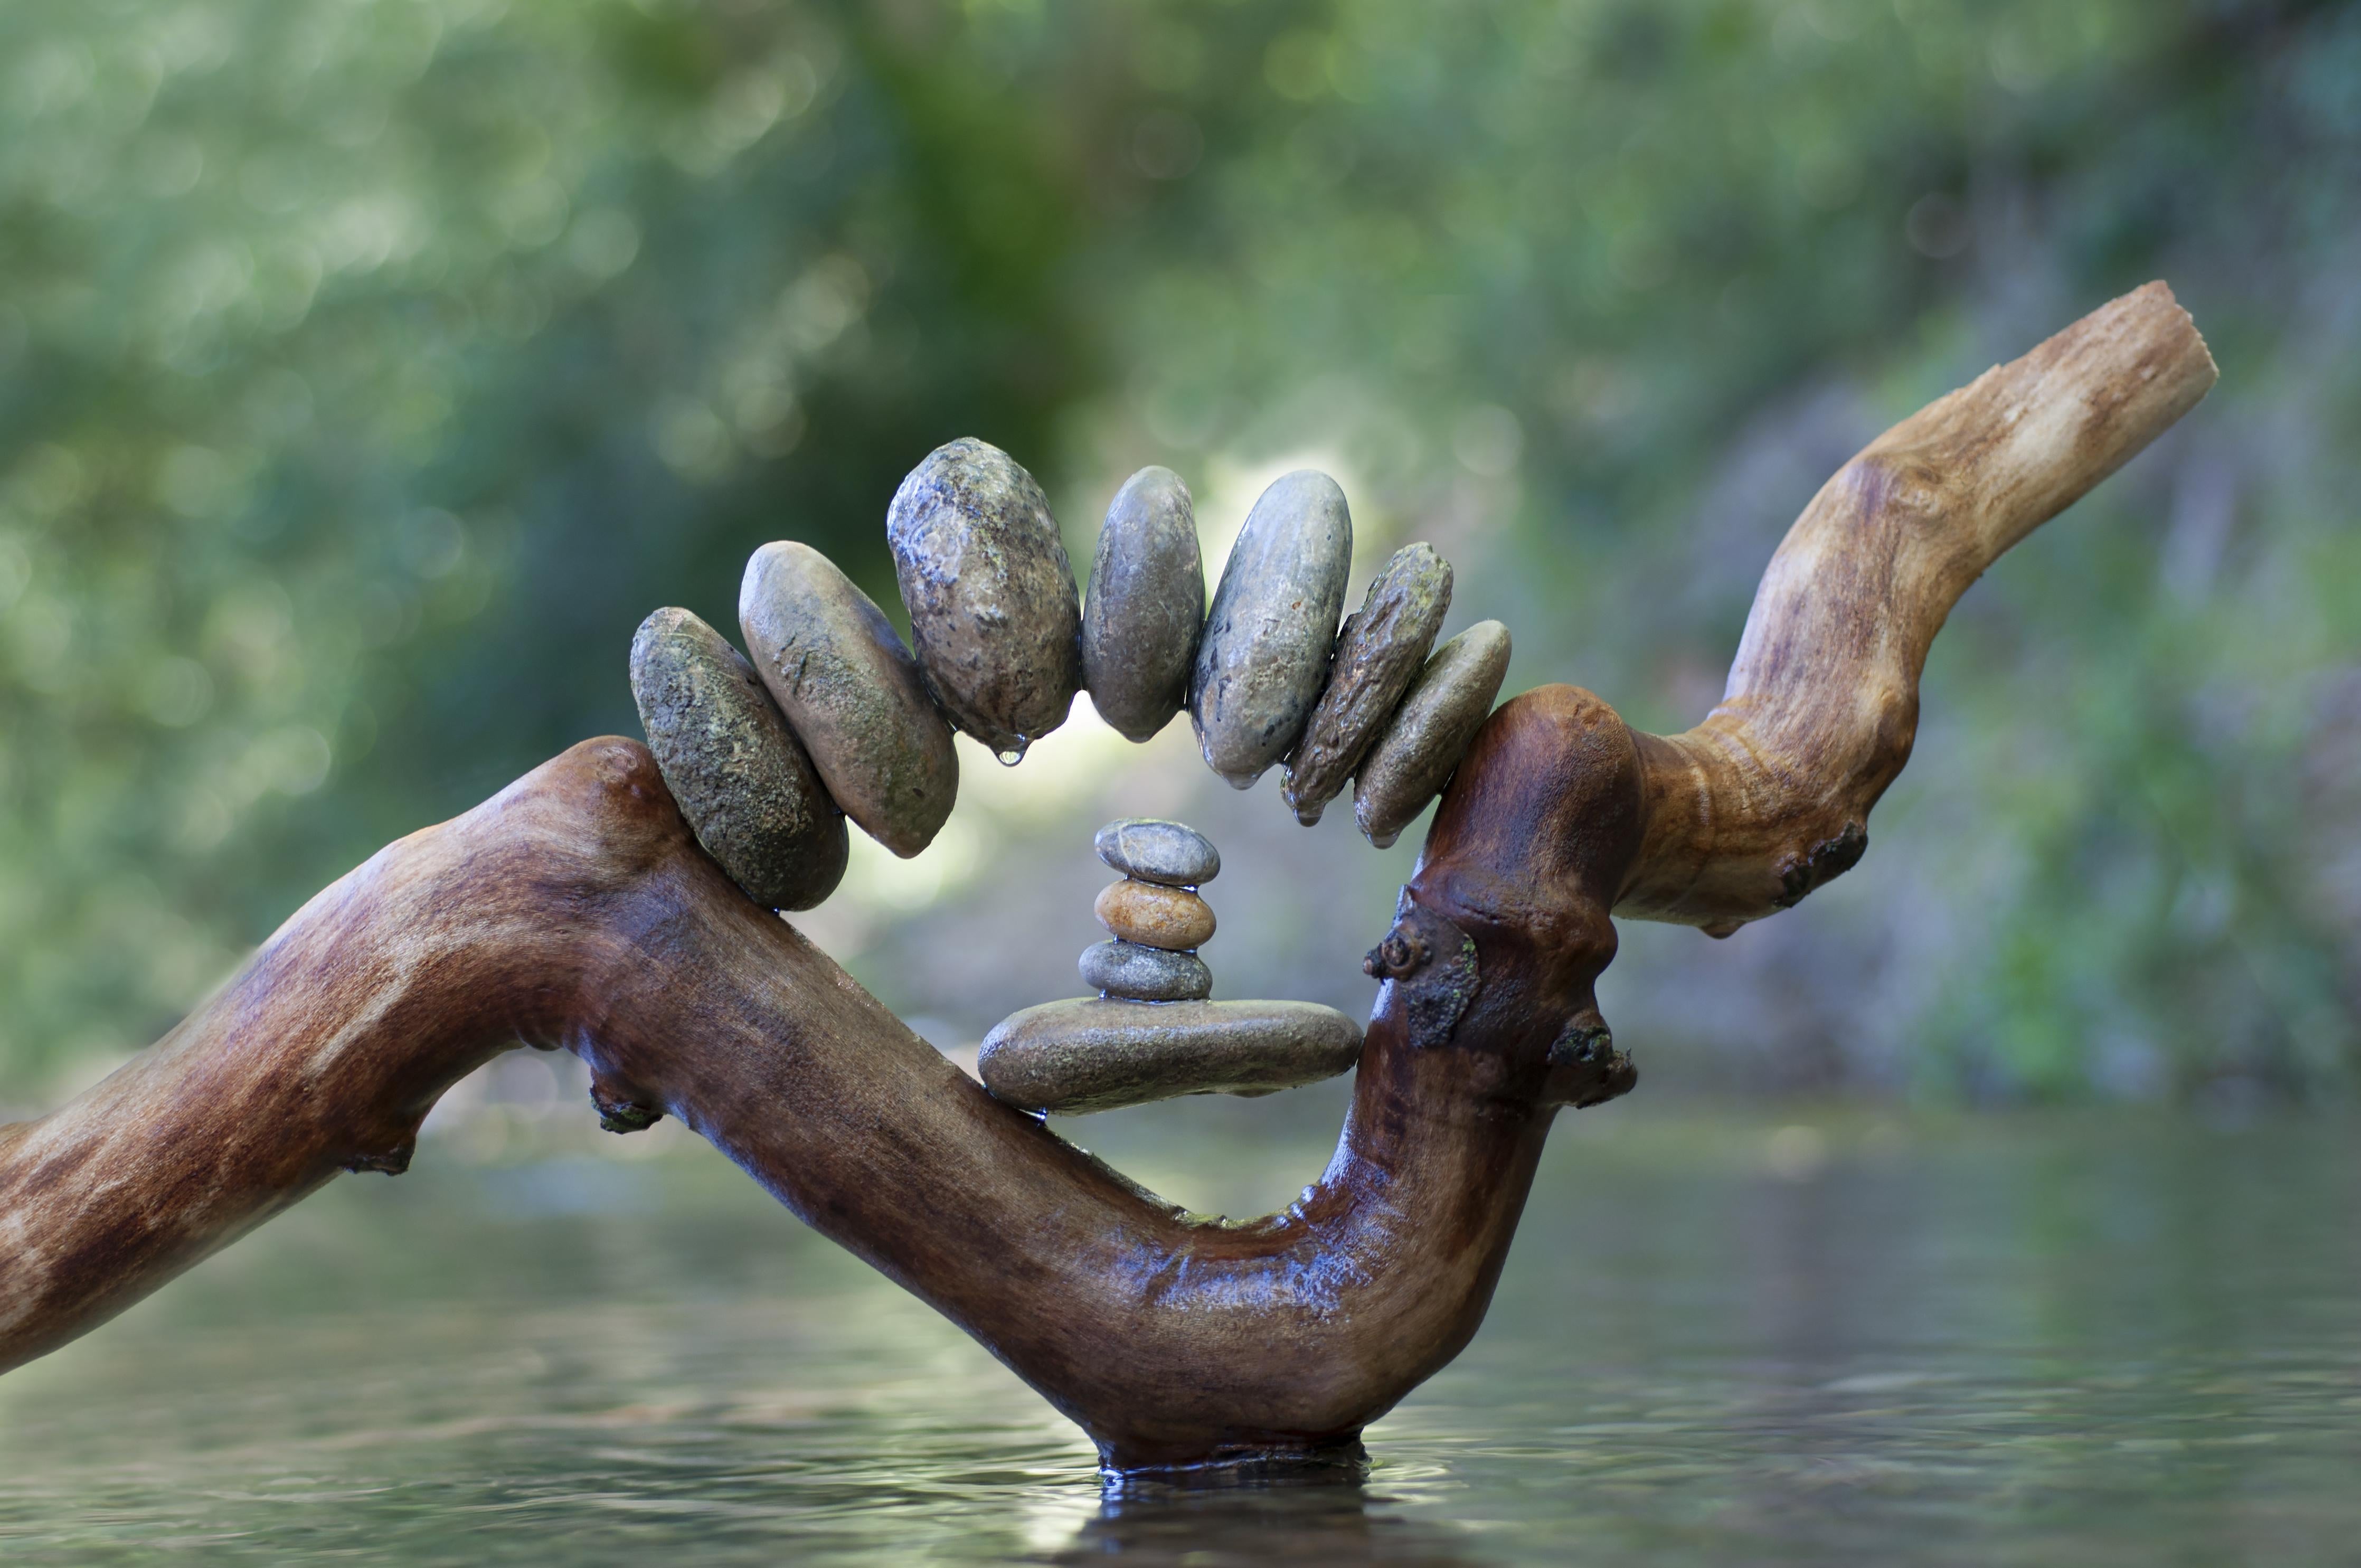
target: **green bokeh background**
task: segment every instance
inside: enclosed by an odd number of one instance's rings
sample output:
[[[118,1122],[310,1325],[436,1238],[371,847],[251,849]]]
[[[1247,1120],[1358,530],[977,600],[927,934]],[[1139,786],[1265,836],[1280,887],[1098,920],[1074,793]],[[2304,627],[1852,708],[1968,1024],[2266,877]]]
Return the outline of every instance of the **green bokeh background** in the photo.
[[[1572,678],[1653,728],[1685,727],[1712,702],[1763,560],[1819,480],[1884,424],[2132,286],[2166,277],[2210,338],[2224,379],[2184,425],[1979,585],[1936,648],[1917,759],[1880,810],[1862,867],[1793,914],[1715,945],[1686,930],[1630,930],[1608,997],[1620,1036],[1675,1084],[1961,1099],[2341,1097],[2361,1066],[2361,7],[2248,0],[1570,0],[1569,4],[671,3],[667,0],[97,0],[0,7],[0,1103],[38,1104],[162,1032],[305,897],[390,838],[462,809],[577,738],[637,729],[621,672],[640,617],[675,602],[729,627],[743,555],[767,538],[807,539],[892,603],[882,514],[898,477],[942,439],[981,434],[1040,475],[1082,560],[1104,499],[1134,466],[1164,462],[1201,488],[1311,452],[1341,473],[1368,541],[1433,538],[1460,567],[1455,624],[1497,615],[1519,638],[1510,688]],[[1087,897],[1022,995],[928,988],[928,928],[904,896],[832,948],[892,1001],[971,1039],[1087,940]],[[963,861],[968,942],[1023,940],[987,908],[1037,842],[1011,829]],[[1356,950],[1383,927],[1381,892],[1330,944]],[[1319,865],[1353,852],[1348,825],[1323,824]],[[1256,923],[1250,878],[1223,919]]]

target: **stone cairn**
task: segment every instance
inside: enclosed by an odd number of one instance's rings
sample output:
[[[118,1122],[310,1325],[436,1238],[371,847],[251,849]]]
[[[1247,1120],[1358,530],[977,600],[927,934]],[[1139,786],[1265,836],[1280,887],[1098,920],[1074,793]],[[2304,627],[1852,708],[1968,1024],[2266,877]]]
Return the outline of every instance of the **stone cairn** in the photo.
[[[1093,911],[1113,938],[1083,950],[1080,976],[1099,996],[1044,1003],[1015,1014],[988,1035],[979,1056],[979,1075],[997,1097],[1026,1109],[1081,1113],[1191,1093],[1260,1094],[1334,1076],[1350,1067],[1359,1053],[1360,1028],[1332,1008],[1296,1002],[1211,1002],[1212,974],[1195,950],[1215,931],[1214,915],[1196,890],[1219,873],[1219,852],[1202,835],[1178,822],[1130,817],[1106,825],[1093,839],[1100,859],[1126,875],[1099,894]]]
[[[1103,862],[1126,874],[1097,895],[1093,912],[1113,938],[1083,950],[1078,968],[1083,981],[1105,996],[1144,1002],[1200,1001],[1211,995],[1212,975],[1196,952],[1215,932],[1215,917],[1197,889],[1218,875],[1221,859],[1212,843],[1185,824],[1133,817],[1108,824],[1094,836],[1093,846]]]
[[[791,541],[756,550],[740,586],[739,618],[749,658],[688,610],[659,609],[638,629],[631,680],[653,755],[698,842],[743,891],[768,908],[808,910],[832,894],[848,862],[847,817],[900,857],[922,851],[951,814],[959,775],[952,730],[965,730],[1011,765],[1064,718],[1081,689],[1116,731],[1145,743],[1185,707],[1207,765],[1241,790],[1280,765],[1284,803],[1307,826],[1350,786],[1357,827],[1374,845],[1389,846],[1444,786],[1496,698],[1510,652],[1506,628],[1486,620],[1433,647],[1451,598],[1452,568],[1428,544],[1409,544],[1382,565],[1357,611],[1343,616],[1353,536],[1345,494],[1328,476],[1302,469],[1277,479],[1251,508],[1208,606],[1190,491],[1169,469],[1143,468],[1113,499],[1082,601],[1058,527],[1033,477],[999,448],[967,438],[937,448],[899,486],[885,522],[915,648],[905,644],[876,604],[820,553]],[[1193,1092],[1260,1093],[1345,1071],[1358,1052],[1359,1027],[1334,1010],[1289,1002],[1211,1002],[1211,973],[1194,950],[1214,929],[1212,911],[1194,890],[1219,871],[1213,846],[1181,824],[1127,818],[1099,832],[1099,854],[1126,877],[1100,894],[1096,911],[1115,938],[1085,951],[1082,976],[1100,994],[1026,1009],[994,1029],[981,1058],[987,1088],[1027,1109],[1079,1112]]]

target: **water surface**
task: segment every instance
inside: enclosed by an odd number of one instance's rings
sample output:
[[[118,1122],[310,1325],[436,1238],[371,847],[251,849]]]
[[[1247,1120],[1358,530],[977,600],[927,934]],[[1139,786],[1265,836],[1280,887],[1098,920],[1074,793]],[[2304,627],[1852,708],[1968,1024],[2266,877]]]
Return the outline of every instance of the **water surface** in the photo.
[[[1562,1120],[1487,1328],[1467,1354],[1369,1433],[1376,1465],[1367,1486],[1103,1500],[1082,1437],[957,1331],[787,1216],[708,1149],[679,1138],[631,1161],[561,1140],[474,1165],[431,1141],[410,1177],[346,1179],[102,1331],[0,1382],[0,1559],[13,1565],[318,1558],[427,1563],[1181,1562],[2212,1564],[2361,1561],[2361,1153],[2352,1121],[2267,1122],[2234,1130],[2147,1117],[1917,1122],[1832,1113],[1787,1124],[1625,1104]],[[1068,1129],[1176,1201],[1246,1213],[1281,1203],[1323,1164],[1329,1133],[1254,1106],[1194,1102],[1092,1119]]]

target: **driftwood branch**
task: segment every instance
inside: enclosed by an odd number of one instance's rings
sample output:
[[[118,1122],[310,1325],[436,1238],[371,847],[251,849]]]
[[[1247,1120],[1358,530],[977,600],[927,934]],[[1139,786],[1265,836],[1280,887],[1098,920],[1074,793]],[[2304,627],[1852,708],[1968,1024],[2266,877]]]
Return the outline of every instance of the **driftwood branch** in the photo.
[[[1328,1460],[1355,1453],[1359,1431],[1463,1347],[1483,1317],[1555,1110],[1612,1098],[1633,1080],[1598,1013],[1592,987],[1616,948],[1609,911],[1722,928],[1782,908],[1858,858],[1868,810],[1907,757],[1926,646],[1960,592],[2000,552],[2113,470],[2203,393],[2213,367],[2167,290],[2151,284],[1895,428],[1830,481],[1772,562],[1721,707],[1685,737],[1640,736],[1587,692],[1547,686],[1504,706],[1459,766],[1393,930],[1369,957],[1381,986],[1342,1141],[1323,1179],[1286,1212],[1246,1224],[1196,1223],[982,1091],[780,919],[751,904],[694,843],[645,749],[619,739],[584,742],[465,817],[397,842],[307,905],[214,997],[149,1053],[45,1119],[0,1130],[0,1369],[25,1362],[90,1329],[344,1170],[402,1170],[434,1099],[491,1056],[520,1042],[582,1056],[609,1125],[680,1116],[803,1217],[958,1321],[1091,1434],[1114,1467]]]
[[[963,1077],[786,924],[748,902],[695,844],[642,747],[611,738],[580,745],[467,816],[399,842],[305,906],[230,985],[152,1052],[50,1118],[12,1131],[0,1163],[0,1365],[22,1362],[84,1331],[345,1169],[402,1169],[425,1111],[456,1080],[516,1041],[573,1049],[590,1064],[601,1109],[625,1124],[678,1114],[799,1213],[968,1328],[1127,1464],[1310,1449],[1345,1439],[1457,1350],[1477,1327],[1550,1119],[1533,1083],[1504,1100],[1488,1055],[1411,1048],[1397,1021],[1372,1027],[1344,1146],[1313,1197],[1246,1227],[1193,1223]]]
[[[2112,302],[2012,363],[1995,367],[1885,433],[1837,473],[1806,507],[1765,570],[1721,702],[1698,727],[1676,737],[1637,739],[1647,799],[1646,840],[1615,906],[1623,916],[1698,925],[1719,936],[1792,905],[1861,858],[1869,811],[1907,761],[1917,728],[1917,685],[1930,643],[1961,594],[2004,552],[2117,469],[2201,400],[2217,376],[2205,345],[2167,286],[2158,281]]]

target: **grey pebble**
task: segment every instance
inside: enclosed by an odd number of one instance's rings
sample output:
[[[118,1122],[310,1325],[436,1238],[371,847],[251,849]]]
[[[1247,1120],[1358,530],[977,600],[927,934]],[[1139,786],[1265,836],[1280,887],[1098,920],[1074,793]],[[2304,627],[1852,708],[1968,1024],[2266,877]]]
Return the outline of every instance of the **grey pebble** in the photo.
[[[1363,1032],[1351,1018],[1324,1005],[1286,1001],[1190,1002],[1158,1004],[1090,998],[1053,1002],[1027,1009],[1005,1019],[986,1036],[979,1055],[979,1077],[997,1098],[1022,1108],[1077,1114],[1198,1093],[1261,1094],[1331,1078],[1355,1066]]]
[[[1094,834],[1093,850],[1106,865],[1138,880],[1173,886],[1195,887],[1213,881],[1219,873],[1221,862],[1217,849],[1199,832],[1177,821],[1152,818],[1124,818],[1106,824]]]
[[[1356,820],[1362,833],[1378,849],[1389,847],[1447,783],[1472,739],[1488,716],[1507,670],[1511,647],[1509,630],[1497,620],[1485,620],[1468,628],[1435,651],[1386,729],[1361,762],[1356,779]]]
[[[1370,584],[1362,609],[1345,620],[1332,658],[1327,684],[1286,771],[1281,796],[1304,826],[1317,823],[1326,804],[1342,791],[1421,671],[1450,604],[1453,569],[1431,546],[1422,543],[1398,550]]]
[[[1151,466],[1131,476],[1111,502],[1097,542],[1080,635],[1084,685],[1100,717],[1128,740],[1143,743],[1157,734],[1187,702],[1191,673],[1205,616],[1205,588],[1190,492],[1177,474]]]
[[[916,653],[930,689],[946,716],[1007,762],[1019,760],[1027,745],[1064,722],[1081,682],[1080,614],[1071,566],[1042,492],[1031,475],[1002,450],[975,438],[960,438],[936,449],[903,480],[888,509],[887,530],[902,599],[911,617]]]
[[[1201,1000],[1211,994],[1212,976],[1209,968],[1194,953],[1167,950],[1115,939],[1094,944],[1083,950],[1078,967],[1082,984],[1093,990],[1141,1002],[1171,1002]]]
[[[1322,690],[1345,591],[1351,559],[1351,523],[1345,499],[1334,479],[1312,470],[1297,470],[1275,481],[1257,500],[1228,557],[1208,616],[1193,670],[1191,703],[1196,735],[1207,763],[1235,788],[1245,789],[1293,748]]]
[[[740,595],[741,624],[756,669],[834,800],[862,828],[899,857],[911,857],[924,849],[951,813],[959,773],[950,730],[934,707],[916,663],[880,609],[827,557],[797,542],[766,543],[750,558]]]
[[[690,611],[668,607],[651,613],[633,638],[630,668],[633,696],[659,772],[700,844],[747,894],[767,908],[802,911],[818,905],[835,890],[846,867],[849,845],[843,818],[752,666],[720,634]]]

